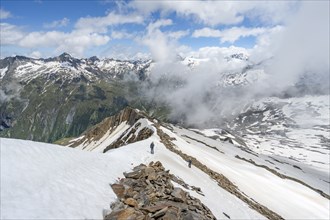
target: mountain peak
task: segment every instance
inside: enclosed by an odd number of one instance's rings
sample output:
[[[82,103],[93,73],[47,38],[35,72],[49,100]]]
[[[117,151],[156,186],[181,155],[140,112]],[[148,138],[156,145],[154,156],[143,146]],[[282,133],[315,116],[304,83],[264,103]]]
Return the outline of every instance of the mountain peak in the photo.
[[[63,53],[58,57],[70,57],[72,56],[68,53],[65,52]]]
[[[93,56],[88,59],[93,62],[97,61],[101,61],[100,60],[97,56]]]
[[[69,54],[65,52],[61,54],[58,58],[62,61],[68,61],[72,59],[72,56]]]

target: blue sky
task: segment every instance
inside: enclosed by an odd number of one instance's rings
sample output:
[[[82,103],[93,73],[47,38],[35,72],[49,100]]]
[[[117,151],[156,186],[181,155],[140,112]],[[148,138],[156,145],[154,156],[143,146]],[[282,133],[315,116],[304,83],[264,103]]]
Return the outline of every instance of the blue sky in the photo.
[[[264,39],[275,31],[285,26],[288,19],[299,7],[299,2],[289,1],[230,1],[134,1],[125,1],[89,0],[77,1],[63,0],[59,1],[51,0],[27,0],[21,1],[1,0],[0,12],[1,32],[1,57],[19,54],[28,56],[41,57],[53,56],[66,52],[78,57],[101,56],[110,56],[122,58],[128,58],[133,57],[137,54],[154,57],[167,50],[166,46],[172,48],[177,53],[185,53],[207,47],[227,47],[234,46],[250,49],[256,47]],[[155,47],[159,46],[159,52]]]

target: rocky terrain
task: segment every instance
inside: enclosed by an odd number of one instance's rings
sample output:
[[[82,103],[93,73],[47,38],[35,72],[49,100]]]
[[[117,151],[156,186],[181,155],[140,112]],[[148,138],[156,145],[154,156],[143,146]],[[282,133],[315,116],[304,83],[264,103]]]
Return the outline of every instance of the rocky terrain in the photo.
[[[190,194],[178,187],[174,187],[172,181],[182,184],[185,187],[191,187],[174,176],[162,166],[161,162],[157,161],[158,162],[152,162],[147,166],[142,164],[133,168],[133,172],[124,173],[125,178],[120,179],[120,181],[111,185],[113,190],[119,199],[111,205],[111,213],[105,215],[104,219],[110,220],[121,219],[162,219],[166,220],[185,219],[197,220],[206,219],[216,219],[212,213],[200,200],[189,195]]]

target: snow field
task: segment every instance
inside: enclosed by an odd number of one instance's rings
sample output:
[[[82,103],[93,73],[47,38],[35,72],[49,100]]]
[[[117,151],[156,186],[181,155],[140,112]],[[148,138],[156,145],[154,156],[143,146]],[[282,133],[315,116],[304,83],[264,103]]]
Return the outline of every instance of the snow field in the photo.
[[[188,144],[185,140],[174,134],[165,128],[162,128],[165,132],[176,139],[173,143],[183,152],[196,158],[202,163],[211,169],[224,175],[232,181],[243,192],[256,201],[274,211],[286,219],[328,219],[330,214],[329,209],[330,201],[312,190],[296,182],[278,177],[266,170],[222,153],[218,152],[211,148],[198,146],[197,144]],[[240,155],[239,148],[236,155]],[[193,131],[189,135],[193,137]],[[181,132],[182,128],[176,131]]]
[[[130,171],[134,166],[152,161],[160,160],[166,169],[170,169],[171,173],[181,178],[191,185],[201,187],[205,197],[194,192],[190,194],[197,197],[210,208],[217,218],[224,218],[223,212],[236,219],[259,219],[264,217],[249,208],[244,202],[243,202],[221,188],[203,172],[193,167],[189,169],[186,162],[160,144],[157,137],[153,136],[149,139],[109,151],[105,154],[90,152],[48,144],[28,141],[1,138],[1,219],[19,219],[102,219],[103,209],[108,209],[111,202],[115,201],[116,197],[109,185],[123,176],[123,172]],[[155,154],[151,156],[149,146],[152,140],[156,143]]]

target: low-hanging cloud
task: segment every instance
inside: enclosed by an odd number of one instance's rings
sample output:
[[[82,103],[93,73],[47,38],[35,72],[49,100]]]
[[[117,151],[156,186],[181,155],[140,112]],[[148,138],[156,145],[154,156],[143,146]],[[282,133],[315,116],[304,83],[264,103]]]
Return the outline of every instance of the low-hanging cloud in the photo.
[[[274,58],[271,63],[267,66],[267,71],[270,75],[270,81],[272,89],[282,90],[292,85],[304,74],[313,74],[329,76],[329,1],[311,2],[306,1],[302,5],[298,13],[292,20],[288,22],[287,26],[278,42],[272,42],[274,53]],[[329,83],[329,80],[323,83]]]
[[[159,63],[153,67],[149,85],[145,89],[145,93],[150,99],[165,103],[171,110],[171,119],[184,122],[189,125],[204,126],[219,124],[240,112],[247,104],[256,99],[273,95],[279,96],[299,81],[304,76],[312,73],[318,76],[329,76],[329,2],[303,2],[296,15],[286,22],[284,27],[277,27],[268,33],[269,37],[261,36],[260,43],[255,48],[248,50],[240,48],[206,48],[187,54],[200,58],[196,60],[190,59],[197,64],[189,67],[181,62]],[[250,78],[257,77],[256,82],[242,86],[226,86],[222,85],[223,80],[231,74],[246,70],[247,65],[256,65],[248,73]],[[228,60],[229,51],[249,55],[251,59],[247,62],[236,59]],[[329,88],[329,77],[324,77],[328,80],[317,82],[322,84],[325,88]],[[264,62],[257,65],[260,59],[264,54]],[[260,72],[264,73],[263,77],[257,76]],[[257,56],[258,62],[253,62]]]
[[[184,47],[180,47],[177,41],[181,38],[185,36],[190,32],[186,30],[184,32],[183,30],[175,31],[165,32],[161,30],[162,27],[169,26],[173,25],[173,21],[170,19],[162,19],[152,22],[147,26],[145,35],[136,38],[136,41],[143,45],[147,46],[154,60],[159,63],[168,62],[166,63],[175,61],[176,58],[179,51]]]

